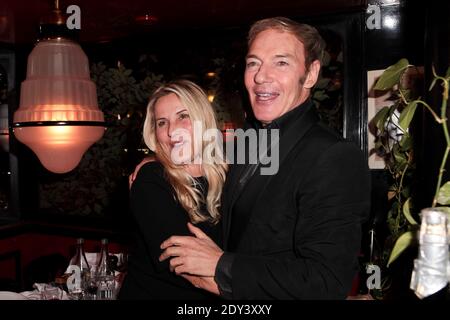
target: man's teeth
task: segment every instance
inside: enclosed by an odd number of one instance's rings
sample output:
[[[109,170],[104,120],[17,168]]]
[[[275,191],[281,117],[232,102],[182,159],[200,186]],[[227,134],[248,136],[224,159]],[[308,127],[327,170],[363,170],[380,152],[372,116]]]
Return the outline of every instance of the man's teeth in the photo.
[[[266,100],[277,96],[277,94],[273,93],[256,93],[257,98],[260,100]]]

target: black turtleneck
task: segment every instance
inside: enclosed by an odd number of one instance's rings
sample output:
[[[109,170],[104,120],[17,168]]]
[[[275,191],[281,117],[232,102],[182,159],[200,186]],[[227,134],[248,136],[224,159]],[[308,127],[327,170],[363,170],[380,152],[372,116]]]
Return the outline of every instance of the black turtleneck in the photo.
[[[247,126],[248,129],[264,130],[268,130],[268,135],[270,138],[270,129],[280,129],[279,136],[281,140],[284,133],[314,106],[313,102],[309,98],[305,102],[287,112],[264,127],[259,121],[255,121]],[[246,201],[240,201],[238,197],[232,211],[232,216],[239,216],[239,219],[231,219],[231,224],[230,233],[228,239],[228,248],[234,248],[237,244],[232,242],[235,238],[234,233],[238,234],[243,231],[239,229],[246,225],[245,221],[249,218],[252,207],[254,203],[251,199],[256,200],[258,191],[255,187],[246,191]],[[232,297],[231,288],[231,269],[235,255],[229,252],[225,252],[222,256],[217,265],[215,279],[218,285],[222,297],[230,299]],[[245,164],[240,176],[241,176],[240,184],[245,185],[257,170],[259,164]],[[237,225],[236,221],[240,222]]]

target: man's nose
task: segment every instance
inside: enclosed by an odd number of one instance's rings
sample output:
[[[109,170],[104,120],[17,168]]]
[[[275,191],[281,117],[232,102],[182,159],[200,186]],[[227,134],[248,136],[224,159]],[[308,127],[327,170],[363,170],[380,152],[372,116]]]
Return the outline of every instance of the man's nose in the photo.
[[[266,83],[271,81],[271,74],[269,68],[263,64],[261,64],[258,70],[255,75],[254,79],[255,83],[259,84]]]

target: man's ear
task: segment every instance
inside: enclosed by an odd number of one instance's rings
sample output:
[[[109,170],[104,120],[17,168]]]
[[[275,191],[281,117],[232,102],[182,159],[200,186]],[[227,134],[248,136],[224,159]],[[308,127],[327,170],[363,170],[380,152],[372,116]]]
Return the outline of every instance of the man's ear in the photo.
[[[309,70],[308,75],[307,73],[306,79],[303,85],[305,89],[311,89],[316,83],[317,82],[321,66],[319,60],[314,60],[311,64]]]

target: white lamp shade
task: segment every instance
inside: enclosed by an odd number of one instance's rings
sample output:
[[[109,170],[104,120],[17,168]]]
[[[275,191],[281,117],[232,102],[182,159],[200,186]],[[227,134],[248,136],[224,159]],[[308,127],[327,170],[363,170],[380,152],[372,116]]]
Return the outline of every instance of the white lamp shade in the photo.
[[[49,126],[31,127],[15,128],[14,132],[17,139],[28,146],[38,157],[43,166],[54,173],[64,173],[73,170],[79,163],[83,155],[91,145],[102,137],[105,129],[97,126],[69,126]]]
[[[61,39],[53,39],[39,42],[28,56],[27,77],[21,84],[20,106],[14,115],[14,133],[18,140],[32,149],[37,155],[41,162],[47,169],[56,173],[62,173],[70,171],[76,167],[85,151],[94,143],[101,138],[105,130],[103,113],[98,108],[95,84],[90,80],[88,59],[79,45],[69,40]],[[57,125],[62,122],[62,126]]]

